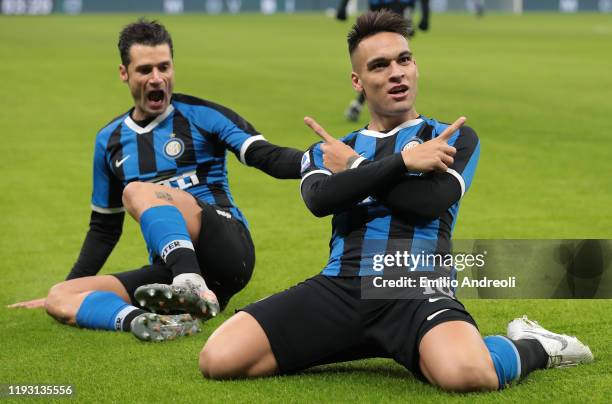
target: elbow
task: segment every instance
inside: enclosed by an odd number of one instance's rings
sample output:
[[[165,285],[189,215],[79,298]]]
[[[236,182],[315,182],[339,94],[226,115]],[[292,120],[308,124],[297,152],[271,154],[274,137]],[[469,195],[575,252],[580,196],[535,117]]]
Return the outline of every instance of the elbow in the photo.
[[[332,213],[330,209],[322,204],[321,202],[311,198],[312,199],[305,199],[305,203],[310,212],[315,216],[321,218],[329,215]]]
[[[322,218],[331,214],[329,211],[321,209],[316,210],[310,209],[311,213],[313,213],[313,215],[319,218]]]
[[[451,208],[454,202],[450,203],[446,201],[442,201],[436,203],[426,204],[420,207],[419,211],[417,213],[418,215],[434,219],[439,217],[443,215],[447,211]]]
[[[319,218],[321,218],[329,215],[333,213],[330,210],[320,206],[309,206],[307,205],[311,213],[315,216]]]

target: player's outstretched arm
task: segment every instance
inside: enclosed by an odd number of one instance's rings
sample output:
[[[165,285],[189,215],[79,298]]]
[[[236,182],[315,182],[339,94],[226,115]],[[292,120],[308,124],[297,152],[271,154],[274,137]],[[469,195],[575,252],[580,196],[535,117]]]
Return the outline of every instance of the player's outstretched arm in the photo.
[[[245,154],[245,161],[247,165],[255,167],[275,178],[282,179],[300,179],[300,163],[303,152],[294,148],[277,146],[264,140],[260,140],[253,143],[247,150]]]
[[[208,101],[187,97],[192,104],[203,108],[201,114],[195,117],[194,123],[199,130],[213,141],[217,141],[224,145],[227,149],[233,152],[242,164],[257,168],[271,176],[280,179],[300,179],[300,162],[303,152],[292,148],[278,146],[267,141],[261,133],[257,131],[253,125],[233,110],[221,105]]]
[[[7,308],[26,308],[28,309],[43,308],[45,304],[46,298],[39,298],[37,299],[36,299],[25,301],[15,303],[7,306]]]

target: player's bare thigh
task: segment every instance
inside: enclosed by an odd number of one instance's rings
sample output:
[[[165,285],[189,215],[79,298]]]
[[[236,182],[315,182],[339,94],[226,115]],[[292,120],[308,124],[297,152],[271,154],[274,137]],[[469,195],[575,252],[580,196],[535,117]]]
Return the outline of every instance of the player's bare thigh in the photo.
[[[197,241],[201,226],[201,214],[202,210],[192,195],[185,191],[179,189],[157,184],[142,182],[131,182],[124,189],[122,198],[124,206],[130,215],[139,222],[143,212],[152,207],[157,206],[171,205],[176,207],[181,213],[186,222],[188,231],[191,238],[194,242]]]
[[[431,383],[446,390],[457,391],[494,390],[498,388],[498,381],[494,366],[488,350],[479,332],[474,325],[464,321],[448,321],[435,326],[425,334],[421,340],[419,348],[421,371]]]
[[[94,291],[107,291],[114,292],[127,303],[131,303],[128,293],[123,285],[116,277],[109,275],[101,275],[74,279],[57,284],[51,288],[45,302],[45,308],[49,315],[64,323],[72,325],[76,324],[76,315],[85,297]]]
[[[243,311],[234,315],[213,332],[200,353],[199,366],[204,377],[214,379],[221,379],[268,376],[277,373],[278,366],[267,337],[263,329],[254,317]]]

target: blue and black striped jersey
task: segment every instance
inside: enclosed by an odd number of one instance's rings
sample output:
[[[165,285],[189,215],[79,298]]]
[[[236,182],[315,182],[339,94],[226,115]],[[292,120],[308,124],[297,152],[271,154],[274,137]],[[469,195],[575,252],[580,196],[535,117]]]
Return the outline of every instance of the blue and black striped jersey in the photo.
[[[228,208],[234,217],[246,224],[246,219],[235,205],[228,185],[226,159],[226,151],[230,150],[245,164],[245,154],[250,145],[259,140],[265,140],[252,125],[230,109],[214,103],[186,95],[174,94],[168,109],[143,128],[132,120],[128,112],[115,119],[98,133],[95,145],[93,183],[92,210],[102,213],[115,213],[123,211],[122,200],[123,189],[129,182],[138,181],[158,183],[185,190],[205,202]]]
[[[434,253],[443,254],[450,252],[450,240],[459,209],[460,199],[470,187],[478,161],[480,148],[478,138],[471,128],[464,127],[454,133],[448,144],[458,149],[453,162],[446,173],[426,173],[406,172],[404,167],[393,187],[401,182],[426,195],[403,194],[404,201],[394,201],[394,205],[411,203],[408,198],[419,200],[419,204],[438,204],[436,198],[443,197],[450,201],[443,210],[431,216],[428,209],[415,210],[400,213],[375,192],[347,206],[337,206],[333,213],[329,261],[321,273],[328,276],[360,276],[381,274],[373,271],[372,257],[379,254],[386,255],[404,252],[414,255]],[[386,133],[364,129],[353,132],[341,139],[365,159],[366,163],[349,171],[365,170],[371,161],[378,165],[383,159],[402,168],[402,161],[389,157],[396,155],[405,149],[432,139],[442,133],[449,125],[421,116],[417,119],[408,121]],[[302,161],[302,194],[308,205],[310,197],[305,196],[306,192],[317,192],[316,184],[346,173],[334,174],[324,165],[321,143],[316,143],[304,155]],[[395,168],[384,172],[397,176],[399,171]],[[330,194],[341,192],[341,189],[331,189]]]
[[[243,164],[257,168],[273,177],[281,179],[300,179],[300,161],[303,151],[269,143],[246,121],[234,112],[217,104],[186,95],[175,94],[165,112],[148,123],[135,123],[130,116],[131,110],[114,119],[99,132],[96,139],[94,158],[92,209],[89,229],[78,258],[67,279],[96,275],[117,243],[122,232],[124,217],[122,202],[123,189],[129,182],[136,181],[154,182],[181,189],[208,203],[222,207],[247,226],[247,221],[235,205],[228,186],[226,159],[226,150],[233,151]]]

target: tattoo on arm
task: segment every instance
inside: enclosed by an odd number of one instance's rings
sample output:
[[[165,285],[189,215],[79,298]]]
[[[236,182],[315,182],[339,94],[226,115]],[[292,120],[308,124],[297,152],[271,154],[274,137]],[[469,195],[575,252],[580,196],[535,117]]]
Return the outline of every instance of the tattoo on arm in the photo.
[[[158,199],[166,200],[169,201],[173,201],[173,200],[172,196],[168,193],[164,191],[156,191],[155,194]]]

